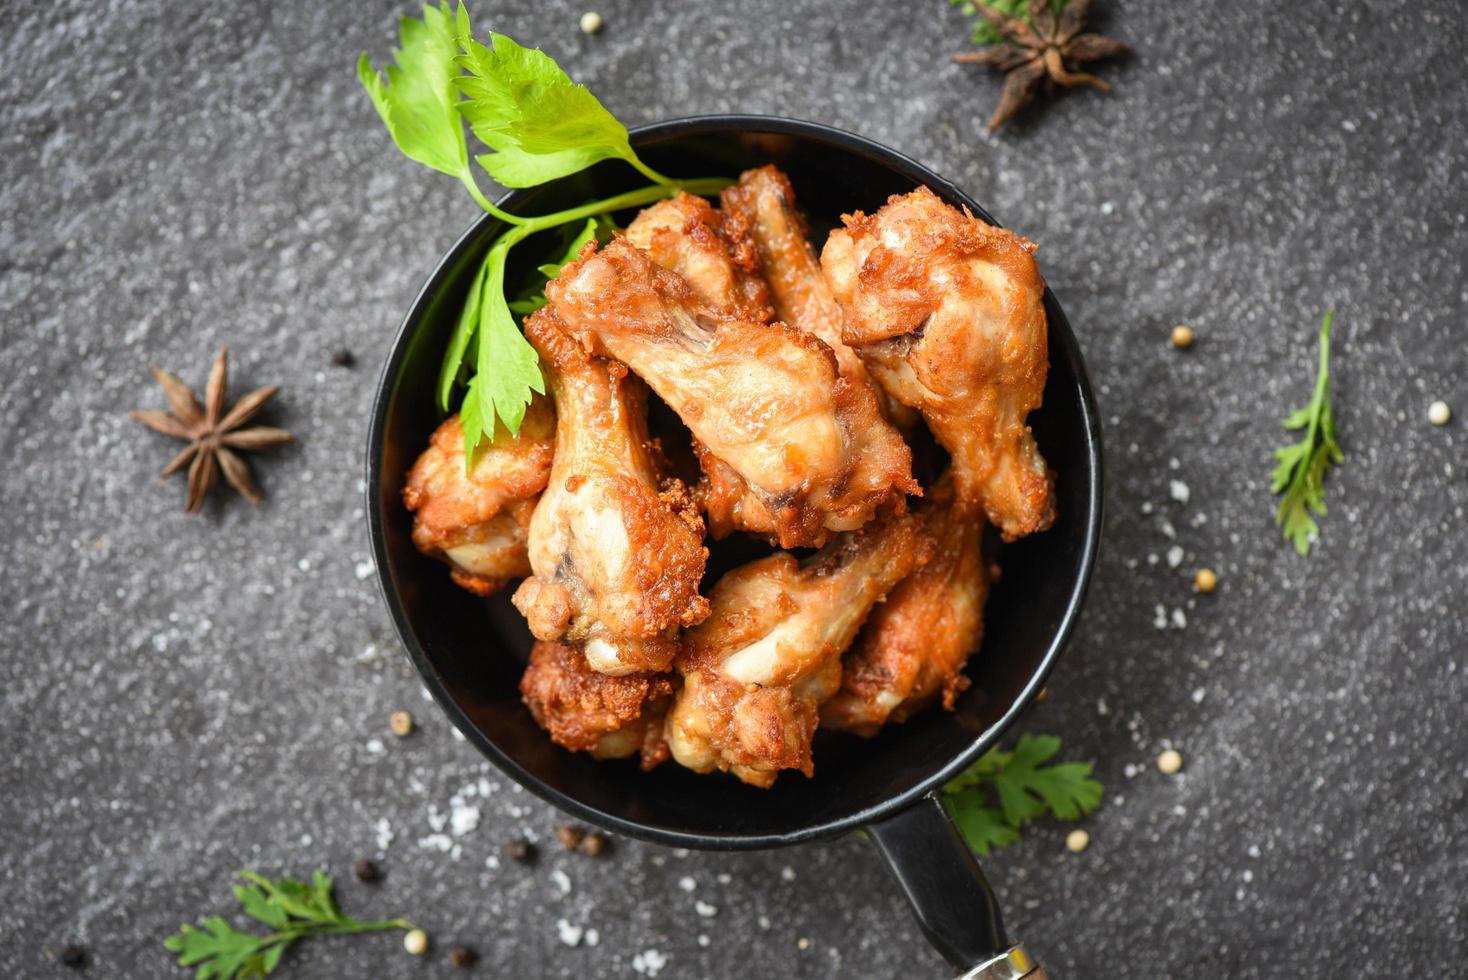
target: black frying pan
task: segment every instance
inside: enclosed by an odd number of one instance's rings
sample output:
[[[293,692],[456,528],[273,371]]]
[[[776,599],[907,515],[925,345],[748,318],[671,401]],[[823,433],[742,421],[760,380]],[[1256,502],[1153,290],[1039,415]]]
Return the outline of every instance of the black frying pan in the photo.
[[[934,792],[994,744],[1039,690],[1075,623],[1096,555],[1101,524],[1102,453],[1098,414],[1077,343],[1059,304],[1047,289],[1051,366],[1043,407],[1031,420],[1040,445],[1058,475],[1058,520],[1052,529],[1003,549],[1002,576],[989,598],[984,645],[967,670],[973,682],[952,713],[932,709],[869,740],[818,732],[814,779],[787,772],[770,791],[744,786],[726,774],[697,775],[669,763],[645,775],[631,762],[600,762],[556,748],[520,701],[517,684],[533,640],[505,594],[481,600],[453,586],[442,566],[419,555],[410,541],[411,521],[399,498],[405,474],[439,420],[433,395],[440,359],[471,278],[501,223],[487,214],[457,241],[429,278],[404,320],[381,375],[368,443],[368,513],[376,563],[386,602],[407,651],[437,702],[473,745],[519,784],[580,819],[639,838],[680,847],[740,849],[782,846],[866,829],[896,874],[926,935],[949,961],[975,978],[1044,976],[1004,934],[999,910],[976,862],[938,802]],[[834,225],[844,211],[875,210],[890,196],[921,184],[988,221],[994,221],[971,197],[916,162],[866,139],[822,125],[774,117],[703,115],[634,130],[632,143],[653,168],[686,177],[736,174],[771,161],[789,173],[801,207],[817,227]],[[515,214],[542,214],[632,189],[645,181],[622,164],[609,162],[545,186],[511,193],[498,203]],[[520,261],[542,261],[528,240]]]

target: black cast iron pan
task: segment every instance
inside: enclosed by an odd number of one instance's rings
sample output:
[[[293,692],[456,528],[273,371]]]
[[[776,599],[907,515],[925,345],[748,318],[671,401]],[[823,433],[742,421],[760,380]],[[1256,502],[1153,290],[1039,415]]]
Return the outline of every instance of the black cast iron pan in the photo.
[[[953,712],[930,710],[869,740],[818,734],[815,778],[786,773],[770,791],[746,787],[727,775],[696,775],[670,763],[643,774],[631,763],[600,762],[556,748],[521,703],[517,686],[532,640],[506,593],[483,601],[455,587],[442,567],[415,551],[400,494],[406,473],[439,420],[433,396],[440,360],[468,285],[500,222],[487,214],[456,242],[428,279],[403,322],[380,378],[368,443],[368,515],[381,588],[404,646],[432,695],[470,743],[521,785],[580,819],[635,837],[679,847],[742,849],[789,845],[866,829],[897,876],[927,937],[950,962],[976,979],[1043,975],[1005,935],[997,906],[977,864],[934,796],[936,790],[992,746],[1040,689],[1076,622],[1095,558],[1101,526],[1102,454],[1098,414],[1077,341],[1054,295],[1046,293],[1051,363],[1043,407],[1031,419],[1039,444],[1058,475],[1058,519],[1053,529],[1006,547],[1000,557],[1003,573],[989,599],[984,644],[967,669],[973,681]],[[925,184],[950,203],[994,221],[975,200],[919,163],[869,140],[819,124],[762,116],[701,116],[635,129],[632,143],[652,168],[677,176],[737,175],[743,169],[774,162],[789,174],[801,207],[818,226],[835,224],[843,212],[877,210],[889,196]],[[513,192],[497,203],[514,214],[548,213],[638,187],[646,181],[621,163],[606,163],[549,185]],[[530,240],[520,250],[534,257]]]

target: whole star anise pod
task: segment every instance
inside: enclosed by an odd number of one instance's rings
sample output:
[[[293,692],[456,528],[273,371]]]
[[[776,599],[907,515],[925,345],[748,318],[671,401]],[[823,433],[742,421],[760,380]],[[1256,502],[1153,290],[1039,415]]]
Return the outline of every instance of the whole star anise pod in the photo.
[[[261,426],[242,428],[279,389],[274,384],[248,392],[225,413],[224,406],[227,382],[227,350],[221,350],[213,365],[205,390],[205,403],[202,407],[194,392],[175,375],[154,367],[151,371],[166,395],[172,411],[136,410],[129,412],[129,417],[155,431],[188,442],[188,446],[168,463],[161,475],[160,480],[188,466],[187,512],[197,512],[222,471],[225,480],[255,506],[264,499],[245,460],[234,450],[251,451],[291,442],[294,436],[284,429]]]
[[[984,64],[1006,73],[1002,96],[988,124],[991,132],[999,128],[1044,90],[1051,91],[1057,86],[1072,87],[1086,84],[1100,91],[1110,91],[1109,84],[1094,75],[1076,70],[1080,65],[1130,53],[1132,49],[1123,42],[1092,33],[1083,33],[1091,0],[1069,0],[1057,18],[1049,0],[1029,0],[1028,18],[1010,17],[979,0],[973,5],[1000,35],[1001,41],[984,49],[952,56],[953,62]]]

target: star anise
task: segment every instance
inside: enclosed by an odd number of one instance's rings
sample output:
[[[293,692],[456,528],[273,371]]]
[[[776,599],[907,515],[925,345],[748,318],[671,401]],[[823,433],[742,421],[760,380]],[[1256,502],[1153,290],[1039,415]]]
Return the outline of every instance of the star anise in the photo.
[[[226,413],[224,407],[227,382],[227,350],[221,350],[213,365],[205,390],[205,403],[202,407],[194,392],[175,375],[154,367],[151,371],[165,393],[172,411],[134,410],[128,416],[155,431],[190,443],[163,469],[160,480],[188,466],[187,512],[197,512],[222,472],[226,481],[253,504],[259,505],[263,498],[247,463],[237,451],[252,451],[291,442],[294,436],[284,429],[261,426],[242,428],[279,389],[274,385],[258,388],[241,397]]]
[[[1044,90],[1053,91],[1056,85],[1067,87],[1088,85],[1102,92],[1110,91],[1110,85],[1096,76],[1076,70],[1081,65],[1132,52],[1128,44],[1093,33],[1083,33],[1091,0],[1069,0],[1057,18],[1049,0],[1029,0],[1028,19],[1008,16],[979,0],[974,5],[1000,36],[1001,41],[982,50],[952,56],[954,62],[984,64],[1007,74],[999,103],[988,123],[991,132],[999,128]]]

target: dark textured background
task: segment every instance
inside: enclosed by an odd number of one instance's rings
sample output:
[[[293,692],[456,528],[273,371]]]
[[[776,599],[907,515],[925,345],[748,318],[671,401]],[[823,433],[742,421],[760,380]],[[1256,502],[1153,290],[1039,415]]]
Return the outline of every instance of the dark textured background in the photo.
[[[1063,825],[1043,824],[987,863],[1015,928],[1059,977],[1465,976],[1468,568],[1462,423],[1430,427],[1426,405],[1443,397],[1467,420],[1468,95],[1464,7],[1457,2],[1100,3],[1100,25],[1139,49],[1132,62],[1104,68],[1115,94],[1075,93],[994,139],[983,132],[997,79],[944,61],[967,37],[964,19],[944,2],[728,4],[597,0],[608,27],[595,39],[577,31],[578,6],[477,1],[477,22],[543,45],[629,124],[717,110],[781,113],[832,123],[905,150],[963,186],[1042,247],[1042,265],[1083,340],[1103,409],[1110,461],[1105,549],[1078,637],[1025,728],[1063,734],[1068,754],[1094,759],[1108,791],[1083,855],[1066,852]],[[394,936],[319,942],[290,955],[283,976],[448,977],[442,949],[462,940],[482,952],[481,977],[627,977],[647,949],[667,956],[662,977],[944,977],[871,848],[859,838],[773,854],[688,854],[623,840],[600,862],[550,849],[534,870],[493,860],[510,836],[552,837],[559,816],[489,768],[441,721],[401,656],[373,583],[362,505],[362,449],[377,367],[413,291],[475,210],[459,187],[402,159],[384,136],[351,71],[358,50],[386,55],[402,4],[282,3],[5,5],[0,11],[0,446],[4,558],[0,573],[0,976],[57,976],[46,950],[80,941],[104,978],[179,977],[159,944],[180,923],[232,905],[226,880],[238,867],[297,873],[378,855],[388,876],[376,891],[344,880],[340,899],[351,913],[413,916],[441,945],[427,961],[406,957]],[[270,499],[259,511],[221,495],[197,518],[180,513],[183,485],[153,480],[174,446],[127,421],[125,410],[163,404],[146,365],[169,366],[197,386],[220,344],[234,350],[235,388],[281,382],[274,418],[302,440],[256,466]],[[1319,316],[1335,306],[1337,410],[1348,463],[1332,475],[1322,543],[1307,561],[1278,540],[1266,480],[1280,416],[1308,396]],[[483,817],[440,851],[431,838],[456,794]],[[422,732],[397,742],[385,724],[398,707],[418,714]],[[1189,578],[1199,564],[1219,569],[1220,591],[1195,601]],[[1163,778],[1153,761],[1169,745],[1185,754],[1185,773]],[[1197,347],[1180,354],[1165,339],[1176,321],[1196,327]],[[563,945],[560,921],[597,930],[598,944]],[[1185,611],[1186,627],[1154,627],[1158,609]],[[329,364],[339,346],[357,353],[355,370]]]

